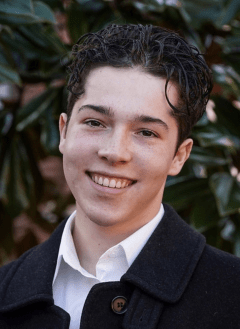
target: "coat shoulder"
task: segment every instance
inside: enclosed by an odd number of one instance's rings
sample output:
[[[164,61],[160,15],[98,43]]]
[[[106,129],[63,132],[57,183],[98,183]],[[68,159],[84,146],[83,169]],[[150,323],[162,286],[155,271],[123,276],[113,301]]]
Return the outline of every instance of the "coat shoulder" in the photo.
[[[17,259],[7,264],[0,267],[0,285],[4,282],[6,278],[12,277],[17,270],[21,263],[38,247],[36,246],[27,251]]]
[[[219,272],[219,275],[228,273],[227,277],[231,277],[234,278],[240,282],[240,258],[233,255],[227,252],[218,249],[209,245],[206,245],[202,256],[202,260],[206,263],[207,263],[207,268],[210,270],[214,270],[212,269],[217,268]]]
[[[206,245],[202,254],[195,272],[193,276],[194,285],[197,286],[202,290],[199,294],[206,293],[209,297],[211,296],[215,299],[221,297],[223,304],[234,305],[234,308],[240,301],[240,258],[228,253],[208,245]]]

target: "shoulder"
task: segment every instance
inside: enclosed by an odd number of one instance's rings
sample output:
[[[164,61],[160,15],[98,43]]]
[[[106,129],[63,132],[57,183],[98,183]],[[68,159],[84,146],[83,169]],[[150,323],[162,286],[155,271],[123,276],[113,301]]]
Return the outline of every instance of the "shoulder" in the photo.
[[[192,278],[192,283],[189,287],[194,290],[194,294],[201,300],[208,299],[209,303],[213,303],[220,306],[217,308],[228,309],[229,314],[237,312],[236,307],[240,301],[240,260],[239,258],[228,253],[217,249],[208,245],[206,245],[200,258]]]
[[[0,281],[1,285],[3,283],[5,278],[10,277],[15,273],[23,261],[39,247],[37,246],[36,246],[25,252],[22,256],[15,260],[1,267],[0,268]]]
[[[240,258],[211,246],[206,245],[203,252],[202,256],[199,262],[199,267],[203,269],[206,268],[208,273],[208,275],[213,274],[215,275],[215,280],[217,281],[220,279],[229,280],[233,280],[240,285]]]

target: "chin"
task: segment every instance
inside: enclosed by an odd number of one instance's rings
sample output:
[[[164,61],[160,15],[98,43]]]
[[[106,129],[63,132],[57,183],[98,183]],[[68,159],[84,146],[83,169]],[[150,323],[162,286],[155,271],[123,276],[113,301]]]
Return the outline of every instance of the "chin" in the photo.
[[[90,216],[89,219],[94,223],[99,226],[104,227],[110,227],[122,222],[122,220],[120,219],[115,218],[111,217],[112,218],[107,218],[106,216],[102,217],[101,215],[101,217],[97,216]]]
[[[85,212],[85,216],[93,223],[101,227],[110,227],[124,222],[123,218],[127,218],[126,215],[115,214],[117,213],[115,212],[113,213],[110,211],[109,210],[105,212],[101,211],[100,213],[99,209],[96,211],[89,211]]]

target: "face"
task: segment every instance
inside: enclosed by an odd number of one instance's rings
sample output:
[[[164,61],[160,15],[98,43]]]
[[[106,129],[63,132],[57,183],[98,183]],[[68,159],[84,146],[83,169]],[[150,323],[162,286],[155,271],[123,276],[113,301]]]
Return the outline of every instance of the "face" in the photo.
[[[178,132],[177,124],[171,113],[169,106],[165,98],[165,79],[155,77],[136,68],[124,68],[102,67],[91,71],[86,81],[84,95],[75,103],[68,126],[66,126],[67,118],[66,114],[62,114],[60,118],[60,150],[63,155],[63,163],[66,180],[76,200],[77,212],[77,218],[83,217],[95,225],[103,227],[113,227],[117,230],[135,230],[145,224],[155,216],[159,210],[162,199],[165,183],[168,175],[174,175],[178,174],[189,155],[192,145],[192,140],[188,139],[179,147],[177,154],[175,154]],[[175,86],[169,84],[168,94],[171,102],[177,104],[177,92]]]

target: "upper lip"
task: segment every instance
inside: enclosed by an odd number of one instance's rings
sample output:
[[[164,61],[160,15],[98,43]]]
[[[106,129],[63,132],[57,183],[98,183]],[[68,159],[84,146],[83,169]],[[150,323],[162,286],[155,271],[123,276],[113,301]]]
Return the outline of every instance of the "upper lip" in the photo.
[[[100,176],[103,175],[101,176],[106,176],[111,178],[115,178],[128,180],[135,182],[136,180],[126,176],[121,176],[117,174],[109,173],[103,171],[99,172],[101,171],[87,171],[88,174],[95,174]]]

